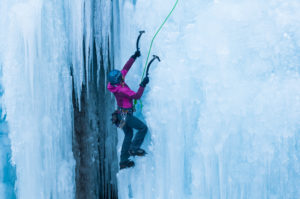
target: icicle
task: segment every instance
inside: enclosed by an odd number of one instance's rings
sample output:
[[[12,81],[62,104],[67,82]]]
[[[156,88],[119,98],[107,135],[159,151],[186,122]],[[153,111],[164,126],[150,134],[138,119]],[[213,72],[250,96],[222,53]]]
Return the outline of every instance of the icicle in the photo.
[[[70,28],[69,32],[70,36],[70,41],[71,45],[70,48],[70,52],[72,55],[71,61],[73,68],[74,85],[75,89],[75,93],[77,101],[80,108],[80,101],[82,84],[84,80],[84,72],[83,51],[83,45],[84,33],[83,29],[84,25],[84,1],[69,1],[68,5],[70,22]]]
[[[5,0],[0,3],[8,9],[4,14],[10,15],[2,17],[3,12],[0,13],[0,18],[9,19],[5,29],[0,29],[0,36],[4,35],[5,50],[0,48],[0,61],[3,65],[4,104],[7,110],[7,119],[9,127],[9,137],[11,141],[12,161],[15,165],[17,178],[16,182],[17,198],[37,198],[41,199],[48,198],[74,198],[74,175],[75,165],[72,153],[72,92],[68,64],[68,40],[66,27],[68,27],[64,20],[65,12],[69,13],[68,7],[65,11],[63,3],[47,1],[33,0],[20,3],[15,1]],[[77,70],[77,77],[81,77]]]

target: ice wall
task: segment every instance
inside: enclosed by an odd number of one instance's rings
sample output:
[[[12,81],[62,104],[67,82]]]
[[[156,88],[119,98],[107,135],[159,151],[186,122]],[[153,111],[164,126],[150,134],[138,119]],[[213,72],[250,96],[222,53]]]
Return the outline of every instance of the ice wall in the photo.
[[[0,198],[6,199],[13,199],[15,198],[14,185],[16,176],[15,175],[15,169],[11,164],[11,146],[8,134],[9,133],[7,124],[6,119],[6,115],[5,108],[3,104],[3,95],[4,91],[1,83],[2,81],[2,69],[0,66],[0,163],[1,161],[0,168]]]
[[[9,129],[9,137],[11,141],[12,161],[16,168],[16,174],[17,178],[15,187],[17,198],[23,199],[63,198],[75,198],[75,179],[74,171],[75,163],[72,151],[72,131],[73,127],[72,118],[72,84],[70,72],[70,66],[77,65],[79,61],[74,58],[70,52],[78,52],[82,49],[79,43],[68,41],[76,41],[74,37],[79,37],[81,27],[82,5],[77,5],[79,2],[59,1],[25,0],[3,0],[0,4],[1,31],[0,63],[3,67],[4,103],[7,113],[7,118]],[[79,19],[75,18],[74,11]],[[78,8],[75,12],[74,7]]]
[[[143,147],[150,153],[146,158],[136,160],[136,167],[118,173],[119,198],[169,199],[246,198],[299,198],[300,164],[299,120],[300,116],[300,60],[299,56],[300,46],[300,2],[295,0],[287,1],[274,0],[270,1],[249,0],[235,1],[231,0],[209,1],[190,0],[179,2],[177,9],[155,41],[153,53],[161,56],[162,62],[151,69],[150,83],[143,98],[144,106],[143,112],[150,131]],[[147,37],[142,40],[142,60],[137,63],[127,77],[132,88],[137,88],[148,48],[153,35],[174,4],[176,0],[158,1],[138,0],[135,5],[130,1],[120,1],[121,49],[119,61],[120,66],[134,50],[134,43],[139,30],[145,29]],[[123,132],[119,132],[121,142]]]
[[[114,102],[111,95],[106,92],[106,72],[112,68],[113,48],[111,43],[114,38],[111,34],[113,29],[112,24],[113,1],[80,0],[76,1],[68,0],[61,1],[51,0],[2,0],[0,6],[0,64],[3,68],[3,82],[5,91],[4,100],[4,105],[7,111],[7,117],[12,153],[12,162],[16,168],[17,179],[15,186],[17,198],[111,198],[116,196],[116,180],[115,175],[117,168],[115,143],[116,139],[115,129],[111,127],[108,115],[112,112]],[[11,178],[12,185],[15,179]]]

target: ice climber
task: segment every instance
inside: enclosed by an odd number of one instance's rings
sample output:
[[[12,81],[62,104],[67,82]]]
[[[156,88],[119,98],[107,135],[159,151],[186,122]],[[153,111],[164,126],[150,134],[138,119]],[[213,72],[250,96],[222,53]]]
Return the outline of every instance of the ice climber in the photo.
[[[128,72],[135,61],[137,57],[141,55],[138,49],[130,58],[124,66],[121,71],[117,70],[112,70],[108,75],[108,80],[109,82],[107,88],[109,91],[113,93],[116,99],[118,108],[112,115],[112,120],[114,124],[123,129],[125,135],[122,146],[119,166],[121,170],[122,169],[134,166],[134,162],[128,158],[131,156],[143,156],[147,153],[142,149],[140,147],[142,144],[145,136],[147,132],[147,126],[141,121],[133,115],[134,110],[133,105],[133,99],[140,99],[143,94],[144,89],[149,82],[149,78],[145,77],[140,84],[140,86],[137,92],[132,91],[125,82],[125,77]],[[138,131],[133,139],[133,129],[139,130]]]

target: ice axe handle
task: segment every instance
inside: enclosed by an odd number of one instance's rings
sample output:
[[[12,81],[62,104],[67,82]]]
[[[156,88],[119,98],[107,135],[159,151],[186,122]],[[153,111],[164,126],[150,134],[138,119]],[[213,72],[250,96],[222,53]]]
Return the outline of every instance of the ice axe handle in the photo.
[[[157,55],[153,55],[153,57],[149,63],[147,67],[146,73],[146,77],[150,76],[149,75],[149,69],[151,65],[154,61],[156,59],[158,59],[159,63],[161,61],[159,57]]]
[[[143,31],[139,31],[139,35],[137,39],[136,46],[137,51],[139,51],[139,42],[141,37],[143,33],[145,33],[144,29]]]

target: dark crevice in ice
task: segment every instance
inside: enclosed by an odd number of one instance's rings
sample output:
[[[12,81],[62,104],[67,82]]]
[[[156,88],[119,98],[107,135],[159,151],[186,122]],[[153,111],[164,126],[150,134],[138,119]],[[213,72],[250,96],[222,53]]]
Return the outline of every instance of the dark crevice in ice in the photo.
[[[94,38],[93,46],[90,46],[89,56],[92,56],[88,69],[89,75],[90,78],[85,80],[82,86],[81,99],[80,98],[81,108],[80,110],[75,98],[74,83],[73,86],[74,126],[73,151],[76,162],[75,178],[76,182],[76,199],[117,199],[117,183],[116,174],[118,170],[117,155],[116,147],[117,143],[117,132],[115,127],[113,127],[110,120],[110,116],[114,108],[114,100],[112,96],[109,92],[106,92],[106,77],[107,73],[112,67],[111,65],[112,61],[108,56],[108,66],[105,66],[103,54],[109,54],[110,49],[104,49],[100,48],[97,52],[96,43],[96,39]],[[100,61],[96,59],[100,57]],[[88,59],[86,56],[84,59]],[[106,51],[109,53],[104,53]]]
[[[87,86],[86,82],[82,86],[82,90],[80,102],[81,104],[81,109],[80,111],[75,99],[74,87],[73,90],[74,122],[73,152],[76,162],[76,198],[81,199],[89,198],[90,199],[112,199],[117,198],[117,185],[116,181],[117,163],[117,154],[116,150],[117,140],[117,134],[116,129],[112,127],[110,120],[110,115],[113,111],[114,103],[113,99],[110,93],[105,92],[106,87],[105,76],[106,74],[104,68],[102,49],[100,52],[100,73],[99,80],[97,77],[97,60],[95,43],[92,48],[94,53],[90,69],[93,72]]]

